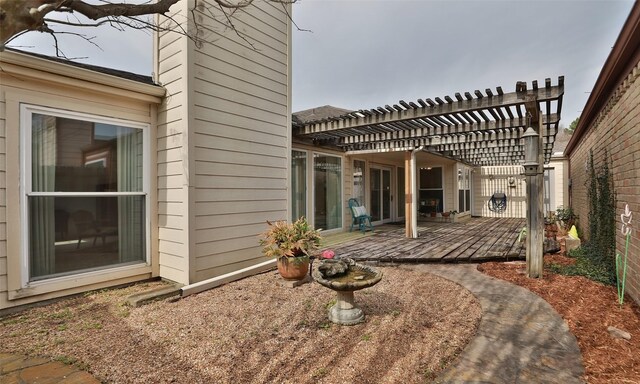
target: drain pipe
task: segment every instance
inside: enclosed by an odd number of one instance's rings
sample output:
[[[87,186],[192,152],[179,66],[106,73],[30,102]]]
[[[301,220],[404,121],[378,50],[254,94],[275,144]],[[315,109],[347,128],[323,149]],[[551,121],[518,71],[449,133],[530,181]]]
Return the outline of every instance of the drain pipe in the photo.
[[[416,152],[421,151],[425,147],[423,145],[411,151],[411,182],[412,192],[411,190],[412,202],[411,222],[412,232],[412,238],[418,238],[417,221],[418,212],[417,207],[417,200],[416,175],[417,171],[416,162]]]

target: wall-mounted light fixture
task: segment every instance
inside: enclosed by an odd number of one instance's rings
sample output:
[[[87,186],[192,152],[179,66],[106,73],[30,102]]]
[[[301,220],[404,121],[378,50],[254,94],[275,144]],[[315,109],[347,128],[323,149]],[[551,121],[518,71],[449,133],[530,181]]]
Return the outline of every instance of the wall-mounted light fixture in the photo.
[[[533,129],[530,125],[522,136],[524,140],[524,175],[528,176],[532,176],[538,174],[538,170],[539,136],[537,132]]]

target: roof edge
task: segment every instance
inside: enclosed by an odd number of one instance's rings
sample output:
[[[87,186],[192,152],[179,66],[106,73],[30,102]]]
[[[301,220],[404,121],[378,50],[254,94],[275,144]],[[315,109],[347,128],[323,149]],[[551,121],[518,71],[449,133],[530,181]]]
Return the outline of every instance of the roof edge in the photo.
[[[610,53],[605,62],[590,95],[580,116],[578,124],[565,150],[565,156],[570,156],[584,135],[588,132],[591,123],[606,104],[612,94],[624,80],[640,59],[640,23],[640,2],[635,2]]]
[[[14,50],[4,50],[0,56],[0,62],[17,66],[20,70],[34,70],[73,79],[89,82],[140,94],[151,96],[154,98],[160,98],[165,95],[166,90],[163,86],[145,83],[138,81],[69,64],[26,53]]]

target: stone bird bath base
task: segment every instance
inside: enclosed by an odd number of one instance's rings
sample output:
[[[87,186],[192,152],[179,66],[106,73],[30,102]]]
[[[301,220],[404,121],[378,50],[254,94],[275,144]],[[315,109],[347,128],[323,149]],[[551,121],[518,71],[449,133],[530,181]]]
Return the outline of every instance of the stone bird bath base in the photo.
[[[355,306],[354,291],[370,287],[378,283],[383,278],[383,273],[375,268],[364,265],[357,264],[354,260],[347,258],[338,258],[336,259],[328,259],[322,260],[313,272],[313,277],[315,281],[324,286],[337,292],[337,302],[329,310],[328,316],[330,321],[337,324],[346,325],[353,325],[364,321],[365,316],[363,311]]]

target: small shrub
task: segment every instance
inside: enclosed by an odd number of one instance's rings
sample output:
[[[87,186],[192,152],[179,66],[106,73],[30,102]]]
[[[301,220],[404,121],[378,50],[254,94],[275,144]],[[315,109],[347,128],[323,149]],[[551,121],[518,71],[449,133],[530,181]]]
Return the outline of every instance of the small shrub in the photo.
[[[616,281],[616,275],[615,268],[610,262],[607,257],[603,255],[592,246],[586,244],[570,252],[568,256],[576,259],[576,264],[566,266],[554,264],[548,266],[552,271],[559,274],[571,276],[583,276],[606,285],[615,285]]]

